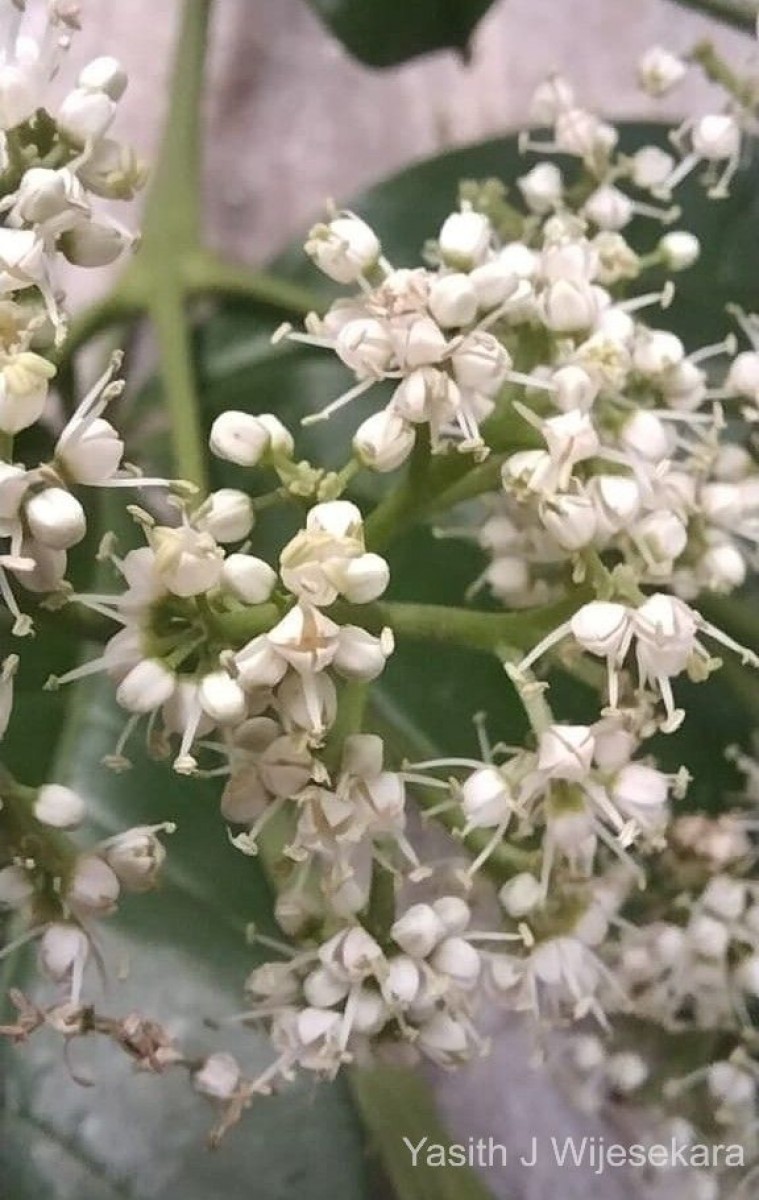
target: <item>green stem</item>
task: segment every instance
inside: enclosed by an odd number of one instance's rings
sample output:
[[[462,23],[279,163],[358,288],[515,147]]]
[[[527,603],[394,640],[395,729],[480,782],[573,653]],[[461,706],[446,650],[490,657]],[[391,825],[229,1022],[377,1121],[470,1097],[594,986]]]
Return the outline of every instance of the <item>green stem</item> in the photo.
[[[150,301],[150,310],[155,330],[161,365],[161,374],[169,414],[175,468],[181,478],[196,484],[203,495],[208,489],[205,436],[203,431],[196,394],[190,335],[181,296],[168,279],[165,287],[158,287]]]
[[[374,551],[381,551],[395,536],[399,535],[432,512],[488,490],[497,483],[498,472],[487,462],[478,466],[468,454],[451,453],[432,459],[426,474],[425,489],[417,487],[412,463],[404,481],[381,501],[367,519],[365,526],[367,546]],[[511,392],[507,391],[498,410],[482,427],[483,436],[491,451],[505,454],[539,445],[535,432],[513,409],[510,398]],[[473,491],[468,491],[466,486],[469,476],[477,476]]]
[[[324,309],[326,303],[319,295],[306,288],[263,271],[222,260],[211,252],[199,251],[188,259],[184,267],[184,277],[188,294],[216,294],[241,297],[288,313],[303,314]]]
[[[708,40],[703,40],[694,46],[688,57],[700,66],[708,80],[723,88],[744,107],[754,108],[759,98],[756,82],[751,78],[738,75],[717,51],[712,42]]]
[[[172,77],[169,111],[145,212],[142,255],[159,270],[167,236],[173,247],[181,245],[191,251],[201,242],[200,192],[201,168],[201,106],[199,99],[202,93],[207,34],[212,0],[185,0]]]

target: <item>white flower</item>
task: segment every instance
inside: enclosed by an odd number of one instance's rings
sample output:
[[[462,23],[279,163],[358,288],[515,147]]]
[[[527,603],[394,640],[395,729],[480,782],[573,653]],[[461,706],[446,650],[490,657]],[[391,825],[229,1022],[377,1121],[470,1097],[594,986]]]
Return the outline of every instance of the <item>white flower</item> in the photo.
[[[47,398],[49,381],[55,374],[55,367],[36,353],[29,351],[23,351],[0,357],[0,431],[13,435],[37,422],[43,414]]]
[[[155,526],[150,532],[150,540],[155,553],[155,570],[170,591],[179,596],[187,597],[207,592],[219,583],[223,567],[224,553],[211,535],[194,529],[187,525],[176,527]]]
[[[247,537],[254,525],[255,515],[252,501],[245,493],[233,488],[223,488],[211,493],[193,518],[193,523],[197,529],[208,533],[217,541],[224,544],[241,541]]]
[[[25,513],[32,536],[44,545],[54,550],[62,550],[67,549],[81,541],[86,532],[86,517],[81,503],[68,491],[59,487],[49,487],[32,495],[25,503]]]
[[[460,273],[452,273],[435,278],[430,287],[428,303],[431,314],[442,328],[452,328],[468,325],[475,319],[478,307],[477,293],[468,276]]]
[[[697,261],[700,255],[701,247],[699,240],[696,236],[688,231],[677,230],[666,234],[659,240],[658,251],[666,268],[673,271],[679,271],[687,269]]]
[[[353,443],[354,452],[365,466],[382,473],[393,471],[406,461],[414,446],[416,435],[412,426],[402,417],[390,409],[385,409],[366,419],[359,427],[354,436]]]
[[[651,96],[658,97],[665,95],[681,82],[687,71],[686,63],[667,50],[659,46],[652,46],[641,56],[638,66],[638,77],[641,88]]]
[[[243,603],[254,605],[265,603],[269,600],[276,584],[277,579],[276,572],[263,559],[244,553],[234,553],[225,557],[220,578],[221,584]]]
[[[244,467],[256,466],[269,453],[284,457],[291,457],[294,445],[291,435],[276,417],[270,414],[254,415],[229,409],[218,416],[213,422],[209,439],[210,448],[217,457]]]
[[[239,723],[244,717],[246,712],[246,700],[245,693],[239,683],[223,670],[218,670],[205,675],[200,679],[198,697],[202,708],[213,721],[223,725]]]
[[[550,162],[540,162],[526,174],[518,179],[518,186],[527,205],[534,213],[543,214],[549,212],[561,202],[563,190],[563,180],[561,172],[557,166]]]
[[[86,812],[86,806],[82,797],[70,788],[54,784],[48,784],[39,788],[33,806],[33,813],[37,820],[52,827],[64,829],[75,829],[84,819]]]
[[[93,854],[81,856],[77,861],[68,883],[65,898],[71,908],[86,915],[106,916],[115,911],[120,891],[119,878],[105,860]]]
[[[119,705],[133,713],[149,713],[158,708],[170,698],[175,690],[176,682],[174,673],[160,662],[154,659],[145,659],[131,668],[120,682],[116,692],[116,699]]]
[[[142,892],[150,890],[156,885],[166,854],[165,848],[156,835],[159,830],[171,831],[173,826],[160,825],[135,827],[108,840],[104,848],[106,861],[117,877],[122,886],[133,892]]]
[[[329,223],[316,225],[311,230],[305,245],[305,251],[323,272],[338,283],[346,284],[353,283],[368,273],[377,265],[381,252],[380,242],[373,230],[362,220],[351,213],[346,213],[332,219]]]
[[[537,769],[547,777],[572,782],[582,781],[588,774],[592,763],[595,743],[591,728],[585,726],[553,725],[541,735],[538,747]]]
[[[449,214],[437,236],[441,255],[447,265],[455,269],[466,271],[482,263],[487,254],[493,235],[490,223],[485,215],[469,210]]]
[[[390,930],[390,938],[408,955],[414,959],[425,959],[444,937],[446,930],[439,916],[429,904],[419,903],[411,906],[393,925]]]
[[[542,903],[545,898],[543,886],[536,877],[528,873],[519,873],[502,886],[498,894],[499,901],[507,914],[514,919],[520,919],[526,916]]]

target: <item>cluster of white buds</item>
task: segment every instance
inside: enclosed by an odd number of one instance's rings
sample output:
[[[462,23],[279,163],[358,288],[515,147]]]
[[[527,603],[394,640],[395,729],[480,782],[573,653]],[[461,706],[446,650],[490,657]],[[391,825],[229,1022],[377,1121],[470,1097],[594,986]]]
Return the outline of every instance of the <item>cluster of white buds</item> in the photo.
[[[305,527],[282,551],[279,576],[284,592],[275,594],[278,576],[270,565],[246,551],[247,543],[227,555],[225,546],[248,538],[254,519],[253,505],[245,493],[222,488],[173,526],[160,525],[139,509],[132,510],[143,529],[147,544],[111,561],[127,587],[120,594],[78,593],[69,598],[117,621],[120,628],[107,643],[101,657],[48,682],[53,687],[105,670],[116,685],[116,701],[131,715],[110,761],[114,767],[129,765],[122,752],[138,721],[147,714],[151,746],[167,754],[166,739],[177,734],[180,742],[173,766],[182,774],[198,769],[192,746],[215,729],[222,735],[218,746],[233,773],[249,771],[249,760],[286,732],[295,741],[294,752],[322,742],[336,715],[336,696],[332,673],[345,680],[371,681],[381,673],[394,644],[389,627],[373,633],[356,624],[339,623],[324,611],[340,596],[358,606],[376,598],[386,587],[390,572],[381,556],[364,551],[362,516],[355,505],[341,500],[311,507]],[[225,632],[224,619],[250,611],[254,625],[264,620],[264,631],[241,644]],[[163,735],[154,721],[161,715]],[[256,810],[254,796],[246,808]]]
[[[254,1091],[270,1091],[274,1081],[297,1068],[331,1077],[347,1062],[363,1062],[375,1044],[404,1042],[411,1057],[425,1057],[444,1067],[455,1066],[487,1051],[487,1042],[473,1023],[488,982],[491,961],[499,958],[499,951],[481,948],[509,936],[472,930],[470,907],[456,895],[443,895],[432,901],[411,904],[394,919],[382,944],[361,924],[345,924],[317,947],[293,954],[287,961],[270,962],[252,971],[246,987],[253,1004],[245,1018],[265,1017],[279,1058],[254,1083]]]
[[[97,935],[92,923],[115,913],[121,892],[145,892],[156,886],[166,853],[158,835],[174,831],[172,823],[135,827],[82,851],[65,835],[79,828],[87,818],[84,797],[67,786],[49,783],[39,788],[26,788],[3,776],[0,786],[1,807],[11,815],[10,825],[2,830],[0,852],[5,863],[0,869],[0,908],[13,910],[21,931],[3,951],[4,955],[33,938],[38,941],[38,963],[44,975],[63,988],[65,1002],[76,1009],[81,1005],[86,965],[97,950]]]

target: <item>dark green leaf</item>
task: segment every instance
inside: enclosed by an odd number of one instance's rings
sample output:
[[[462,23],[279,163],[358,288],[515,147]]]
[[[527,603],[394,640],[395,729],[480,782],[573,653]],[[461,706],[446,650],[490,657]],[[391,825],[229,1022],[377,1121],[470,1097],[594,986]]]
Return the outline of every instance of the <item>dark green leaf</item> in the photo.
[[[756,29],[757,14],[759,13],[759,5],[756,0],[676,0],[683,6],[695,9],[706,15],[717,19],[727,24],[750,34],[754,34]]]
[[[373,67],[386,67],[434,50],[451,49],[466,54],[471,34],[479,21],[491,6],[494,0],[416,0],[411,4],[398,0],[308,0],[317,14],[354,56]]]

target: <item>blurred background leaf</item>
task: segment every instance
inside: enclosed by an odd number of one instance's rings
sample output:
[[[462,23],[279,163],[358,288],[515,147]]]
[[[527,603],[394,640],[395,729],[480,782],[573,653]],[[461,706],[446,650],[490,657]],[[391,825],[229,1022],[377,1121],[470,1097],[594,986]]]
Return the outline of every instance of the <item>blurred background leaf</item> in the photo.
[[[750,34],[755,34],[757,17],[759,13],[759,3],[755,0],[676,0],[683,6],[694,9]]]
[[[435,50],[450,49],[466,56],[470,38],[477,24],[495,0],[411,0],[325,0],[309,0],[310,5],[333,33],[355,57],[372,67],[387,67]]]

